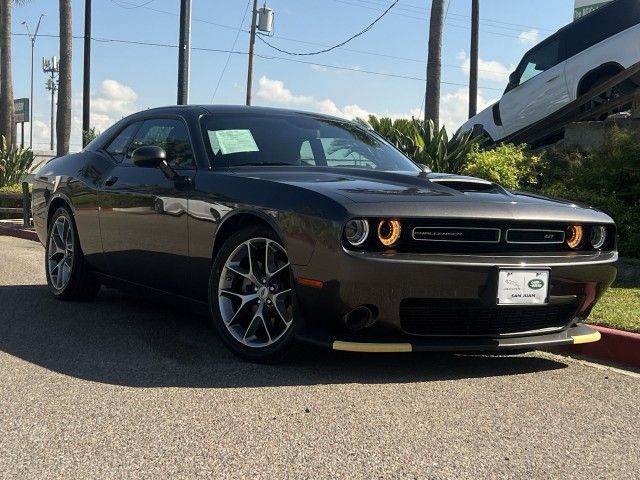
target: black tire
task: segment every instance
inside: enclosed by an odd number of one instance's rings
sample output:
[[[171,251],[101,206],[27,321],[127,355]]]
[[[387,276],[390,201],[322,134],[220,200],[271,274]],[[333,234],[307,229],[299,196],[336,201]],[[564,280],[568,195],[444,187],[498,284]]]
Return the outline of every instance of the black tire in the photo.
[[[291,314],[290,323],[278,339],[266,346],[248,346],[234,336],[224,322],[219,291],[222,276],[227,261],[245,242],[252,241],[258,242],[262,239],[268,239],[278,245],[285,254],[281,241],[273,231],[264,227],[249,227],[239,231],[227,239],[223,244],[213,262],[209,282],[209,309],[214,326],[224,344],[235,354],[241,358],[252,362],[269,363],[280,361],[291,352],[294,344],[296,327],[294,307],[295,303],[295,294],[290,265],[277,276],[281,279],[283,294],[285,289],[290,288],[290,296],[287,301],[289,310]],[[247,302],[247,306],[249,310],[248,315],[254,314],[258,307]],[[263,300],[264,313],[268,314],[266,308],[275,308],[275,299],[270,307],[266,307],[267,300]],[[245,278],[238,278],[242,282],[247,283],[250,290],[252,283]],[[222,281],[230,281],[231,276],[227,270],[227,277]],[[267,329],[267,322],[263,327]],[[237,328],[243,328],[242,324]],[[261,286],[256,284],[255,288]],[[288,281],[288,285],[283,283]],[[234,277],[233,282],[237,281]],[[258,298],[256,302],[260,303]],[[271,283],[270,279],[267,284]]]
[[[597,97],[580,107],[582,113],[587,113],[595,109],[632,91],[636,88],[636,84],[632,80],[628,79],[613,87]],[[627,110],[628,108],[627,104],[599,115],[595,120],[601,121],[606,119],[609,115]],[[590,87],[589,90],[593,90],[600,85],[608,81],[611,78],[605,77],[597,79]]]
[[[47,240],[45,247],[45,269],[48,287],[55,298],[60,300],[79,301],[94,299],[100,289],[100,285],[92,275],[82,252],[75,222],[73,216],[67,207],[60,207],[54,212],[48,225]],[[51,250],[52,240],[52,230],[60,219],[65,219],[68,223],[69,233],[72,237],[73,241],[72,253],[69,255],[65,252],[64,256],[70,269],[68,279],[63,285],[55,280],[51,275],[60,275],[58,266],[58,274],[52,264],[55,259],[55,255]]]

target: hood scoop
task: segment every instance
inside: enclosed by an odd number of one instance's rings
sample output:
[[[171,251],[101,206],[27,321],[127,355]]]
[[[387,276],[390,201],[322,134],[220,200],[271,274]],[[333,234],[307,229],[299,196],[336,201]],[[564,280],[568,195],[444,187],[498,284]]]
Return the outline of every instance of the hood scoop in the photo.
[[[442,185],[463,193],[496,193],[505,194],[507,193],[504,188],[492,182],[482,179],[474,177],[445,174],[432,174],[428,176],[430,181],[439,185]]]

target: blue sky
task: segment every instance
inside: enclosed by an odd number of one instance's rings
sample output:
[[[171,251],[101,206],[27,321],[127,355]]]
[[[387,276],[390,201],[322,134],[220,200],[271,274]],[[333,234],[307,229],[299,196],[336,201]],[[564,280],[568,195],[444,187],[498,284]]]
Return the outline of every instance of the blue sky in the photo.
[[[371,30],[344,47],[328,53],[311,57],[291,57],[274,51],[260,41],[256,45],[256,54],[286,59],[255,58],[254,104],[283,106],[324,112],[347,117],[372,113],[395,116],[419,115],[424,99],[424,81],[425,69],[430,1],[400,0],[397,6]],[[177,48],[94,41],[92,45],[92,124],[101,130],[128,113],[150,107],[176,103]],[[207,51],[197,49],[231,50],[237,35],[236,51],[247,52],[248,46],[249,12],[241,24],[248,0],[193,0],[191,79],[190,103],[245,103],[247,55]],[[529,47],[572,20],[574,0],[481,0],[480,86],[480,107],[499,97],[509,72]],[[338,43],[363,28],[391,4],[391,0],[270,0],[268,5],[276,11],[274,35],[267,41],[285,50],[307,52]],[[93,37],[175,45],[178,39],[179,0],[93,0]],[[467,99],[465,63],[469,48],[470,26],[470,0],[449,0],[443,48],[442,122],[453,128],[465,119]],[[58,55],[58,38],[39,37],[35,49],[34,148],[45,148],[48,141],[50,102],[44,87],[45,77],[41,70],[41,57]],[[13,33],[25,34],[24,19],[33,28],[40,12],[45,14],[39,34],[58,35],[58,0],[35,1],[14,8]],[[13,72],[15,97],[29,97],[30,61],[30,41],[26,36],[13,35]],[[74,39],[73,66],[73,112],[72,149],[79,149],[81,117],[83,40]],[[73,4],[73,31],[78,37],[83,35],[83,1],[75,0]],[[346,70],[295,62],[291,60],[342,67]],[[376,72],[413,78],[398,78],[361,72]],[[219,79],[220,84],[214,99],[214,91]]]

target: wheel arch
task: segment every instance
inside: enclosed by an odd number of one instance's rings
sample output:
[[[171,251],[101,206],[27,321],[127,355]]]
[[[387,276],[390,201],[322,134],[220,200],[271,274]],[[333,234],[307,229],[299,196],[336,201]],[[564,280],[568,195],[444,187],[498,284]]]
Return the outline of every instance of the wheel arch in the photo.
[[[228,215],[223,218],[215,234],[211,258],[212,263],[214,261],[221,247],[228,238],[240,229],[253,226],[258,227],[265,227],[271,229],[278,237],[282,243],[282,246],[286,249],[285,239],[273,218],[261,212],[249,210],[241,210]]]
[[[577,97],[578,97],[586,93],[595,85],[597,80],[603,78],[609,78],[623,71],[624,67],[620,64],[616,62],[606,62],[584,74],[578,83],[577,92]]]
[[[70,199],[61,193],[57,193],[49,202],[47,214],[47,233],[49,228],[51,219],[56,210],[62,207],[67,207],[72,215],[74,214],[74,210]]]

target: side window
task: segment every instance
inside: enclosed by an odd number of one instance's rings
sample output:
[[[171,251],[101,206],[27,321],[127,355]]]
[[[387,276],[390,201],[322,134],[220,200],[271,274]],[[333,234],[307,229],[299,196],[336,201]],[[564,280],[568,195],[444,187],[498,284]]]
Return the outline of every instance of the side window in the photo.
[[[142,122],[136,122],[129,125],[116,136],[105,149],[113,159],[120,163],[124,159],[128,146],[137,130],[141,127]]]
[[[543,44],[528,54],[523,62],[524,66],[520,78],[519,85],[520,85],[543,72],[550,69],[559,63],[559,47],[560,43],[558,38],[549,42]]]
[[[167,161],[173,168],[180,169],[191,169],[195,168],[195,163],[191,146],[186,126],[183,121],[174,119],[153,119],[144,121],[128,148],[124,164],[131,164],[131,155],[135,149],[144,146],[159,146],[165,150],[167,157]]]

